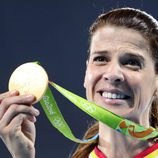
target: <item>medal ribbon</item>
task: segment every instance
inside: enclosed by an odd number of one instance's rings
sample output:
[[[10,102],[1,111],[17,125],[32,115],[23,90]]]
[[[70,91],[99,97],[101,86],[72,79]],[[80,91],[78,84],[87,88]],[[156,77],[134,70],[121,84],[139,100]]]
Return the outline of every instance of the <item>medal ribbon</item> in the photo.
[[[145,140],[156,137],[158,136],[158,132],[152,127],[146,128],[129,120],[123,118],[91,102],[90,102],[83,98],[71,92],[56,84],[52,82],[49,82],[52,86],[64,96],[68,99],[79,108],[97,120],[100,121],[108,126],[113,129],[120,132],[125,135],[145,141],[143,140]],[[85,143],[90,142],[97,138],[99,136],[97,135],[92,138],[85,140],[81,140],[76,138],[73,134],[71,130],[66,122],[63,117],[59,109],[52,93],[49,87],[48,87],[46,92],[45,94],[40,101],[40,103],[45,111],[46,115],[53,126],[59,130],[64,136],[75,142],[80,143]]]

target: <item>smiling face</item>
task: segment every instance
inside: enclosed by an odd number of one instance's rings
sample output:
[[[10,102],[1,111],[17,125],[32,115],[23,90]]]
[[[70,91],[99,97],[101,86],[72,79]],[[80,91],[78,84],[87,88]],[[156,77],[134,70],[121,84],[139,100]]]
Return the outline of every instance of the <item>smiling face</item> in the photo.
[[[86,90],[87,99],[113,112],[126,118],[131,118],[136,117],[141,114],[148,113],[153,99],[154,94],[156,90],[156,75],[154,69],[154,62],[151,56],[149,45],[146,39],[138,32],[134,30],[120,27],[110,26],[105,26],[98,29],[93,36],[91,41],[90,50],[90,54],[89,59],[87,62],[87,67],[84,86],[85,86]]]

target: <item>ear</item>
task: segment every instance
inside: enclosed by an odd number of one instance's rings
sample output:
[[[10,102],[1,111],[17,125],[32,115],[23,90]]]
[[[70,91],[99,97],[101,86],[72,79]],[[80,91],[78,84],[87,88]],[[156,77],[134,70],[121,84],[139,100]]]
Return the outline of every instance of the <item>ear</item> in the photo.
[[[87,84],[86,75],[87,77],[87,71],[88,59],[86,62],[86,68],[84,80],[84,88],[86,88]]]

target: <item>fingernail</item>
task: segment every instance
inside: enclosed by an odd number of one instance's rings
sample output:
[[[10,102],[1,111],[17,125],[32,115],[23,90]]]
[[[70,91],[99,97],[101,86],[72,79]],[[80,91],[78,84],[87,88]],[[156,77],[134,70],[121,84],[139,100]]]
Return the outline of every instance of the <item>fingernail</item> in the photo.
[[[13,95],[18,94],[18,91],[17,90],[13,90],[9,92],[11,93],[9,94]]]
[[[28,94],[30,95],[26,95],[26,98],[31,100],[36,98],[33,96],[35,95]]]
[[[31,118],[30,116],[30,120],[35,123],[37,121],[36,117],[32,116]]]
[[[40,113],[39,110],[35,109],[35,113],[37,117]]]

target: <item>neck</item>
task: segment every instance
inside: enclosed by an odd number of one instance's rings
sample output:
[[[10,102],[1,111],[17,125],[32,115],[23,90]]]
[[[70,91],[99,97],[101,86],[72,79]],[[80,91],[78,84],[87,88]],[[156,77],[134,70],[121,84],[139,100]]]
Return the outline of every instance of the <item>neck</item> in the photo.
[[[148,141],[142,141],[128,137],[129,136],[124,136],[124,135],[108,127],[102,123],[99,123],[99,148],[107,157],[114,158],[118,157],[119,158],[133,158],[133,157],[141,152],[150,146],[151,146],[151,143]],[[149,123],[144,121],[143,120],[143,124],[141,119],[136,123],[139,123],[147,127],[148,127]]]

